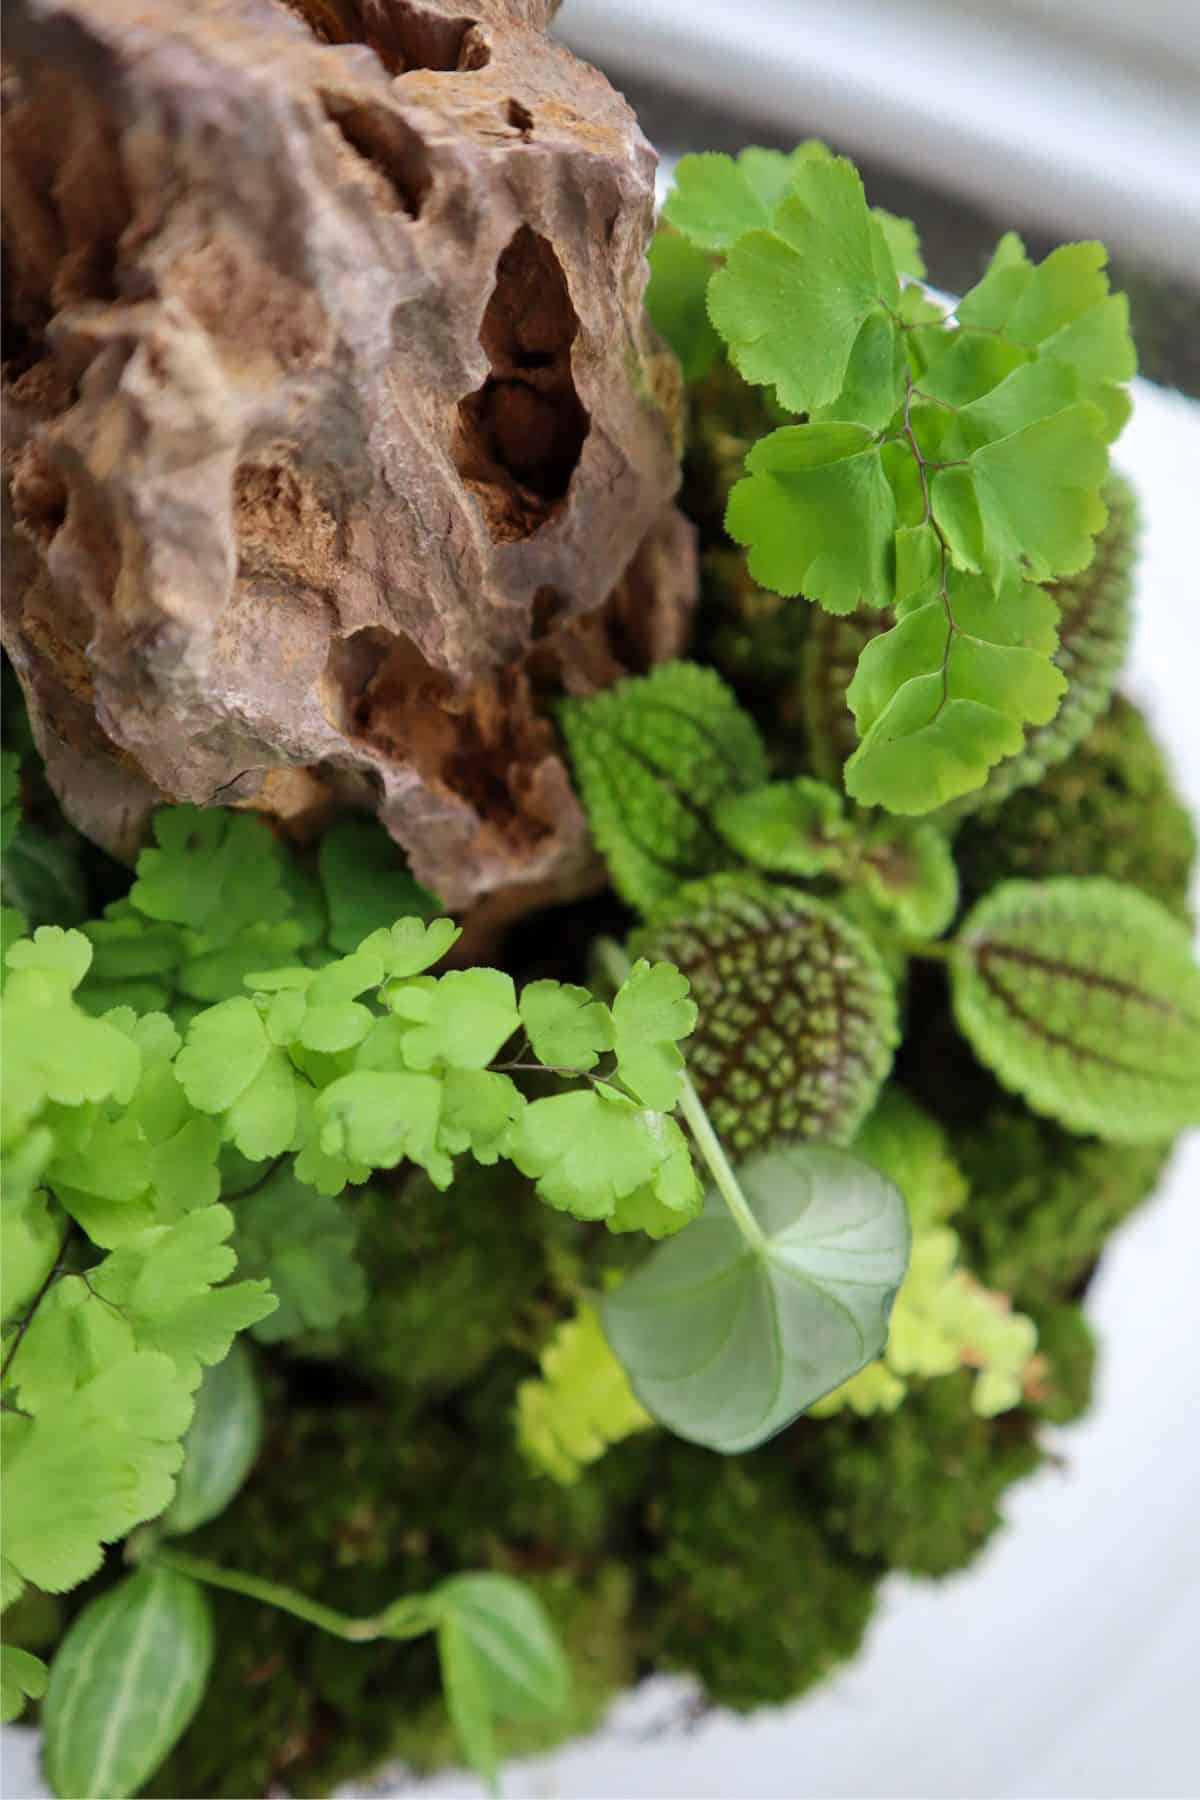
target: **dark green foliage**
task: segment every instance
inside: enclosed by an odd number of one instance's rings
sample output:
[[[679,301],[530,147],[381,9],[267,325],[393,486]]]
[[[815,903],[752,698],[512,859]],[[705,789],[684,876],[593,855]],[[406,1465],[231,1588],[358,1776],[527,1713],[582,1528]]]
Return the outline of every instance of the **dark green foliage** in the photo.
[[[740,1710],[786,1701],[823,1678],[858,1647],[873,1608],[876,1571],[836,1552],[795,1491],[785,1464],[773,1450],[734,1460],[672,1442],[648,1518],[659,1545],[647,1568],[653,1608],[644,1630],[655,1663],[697,1671],[711,1699]]]
[[[1195,854],[1195,833],[1188,813],[1174,789],[1168,765],[1143,715],[1129,702],[1118,695],[1074,752],[1033,786],[1019,790],[999,806],[966,820],[955,841],[955,856],[966,895],[974,898],[1005,878],[1101,875],[1135,886],[1180,917],[1187,918],[1188,881]]]
[[[953,1153],[969,1183],[970,1203],[959,1222],[970,1266],[985,1284],[1012,1295],[1018,1304],[1048,1301],[1053,1295],[1070,1291],[1087,1272],[1109,1234],[1154,1188],[1165,1158],[1159,1145],[1122,1145],[1074,1135],[1048,1120],[1033,1117],[1019,1102],[995,1091],[995,1097],[976,1123],[952,1133]]]
[[[971,1410],[972,1373],[966,1370],[913,1386],[897,1412],[860,1419],[844,1412],[822,1422],[798,1426],[795,1433],[801,1490],[810,1479],[821,1485],[826,1530],[847,1553],[922,1575],[944,1576],[968,1564],[1001,1522],[999,1504],[1006,1487],[1033,1471],[1040,1458],[1029,1417],[1019,1410],[986,1420]]]

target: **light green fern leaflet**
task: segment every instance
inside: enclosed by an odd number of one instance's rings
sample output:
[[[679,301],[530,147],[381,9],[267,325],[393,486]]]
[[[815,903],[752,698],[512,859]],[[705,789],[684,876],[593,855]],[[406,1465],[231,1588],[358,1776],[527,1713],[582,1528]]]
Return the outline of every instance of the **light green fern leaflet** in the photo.
[[[572,1318],[561,1323],[541,1353],[541,1377],[522,1382],[517,1391],[517,1424],[520,1443],[532,1462],[562,1484],[576,1481],[585,1465],[599,1458],[609,1446],[654,1424],[653,1418],[635,1398],[624,1370],[607,1343],[594,1308],[584,1302]]]

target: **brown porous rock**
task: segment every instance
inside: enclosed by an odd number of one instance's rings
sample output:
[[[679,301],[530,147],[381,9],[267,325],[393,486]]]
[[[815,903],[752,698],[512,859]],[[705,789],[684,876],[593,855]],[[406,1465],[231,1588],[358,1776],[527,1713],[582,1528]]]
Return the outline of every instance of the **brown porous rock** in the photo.
[[[655,159],[619,94],[545,34],[553,0],[6,0],[4,116],[4,641],[24,686],[51,780],[73,822],[120,857],[134,853],[152,807],[165,799],[253,805],[302,829],[338,805],[369,806],[409,854],[416,874],[457,909],[485,896],[564,897],[585,887],[595,866],[549,713],[556,692],[584,691],[681,649],[696,579],[690,532],[669,506],[677,483],[678,373],[642,313]]]

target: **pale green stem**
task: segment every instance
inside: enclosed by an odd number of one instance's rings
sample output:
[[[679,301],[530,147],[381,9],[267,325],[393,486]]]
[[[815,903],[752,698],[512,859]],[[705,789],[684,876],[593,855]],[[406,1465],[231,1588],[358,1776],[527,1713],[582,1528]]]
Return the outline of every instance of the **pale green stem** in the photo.
[[[422,1607],[414,1612],[411,1629],[403,1630],[389,1620],[389,1614],[400,1612],[399,1606],[371,1618],[352,1618],[278,1583],[225,1567],[181,1551],[159,1546],[149,1560],[209,1585],[235,1592],[277,1608],[344,1640],[354,1642],[372,1641],[384,1636],[417,1636],[432,1628],[434,1623]]]
[[[758,1252],[765,1247],[766,1240],[745,1197],[735,1171],[727,1157],[696,1089],[685,1071],[681,1076],[682,1088],[679,1101],[679,1107],[716,1187],[744,1238]],[[631,972],[630,961],[620,946],[610,939],[602,939],[596,948],[599,959],[618,988]]]

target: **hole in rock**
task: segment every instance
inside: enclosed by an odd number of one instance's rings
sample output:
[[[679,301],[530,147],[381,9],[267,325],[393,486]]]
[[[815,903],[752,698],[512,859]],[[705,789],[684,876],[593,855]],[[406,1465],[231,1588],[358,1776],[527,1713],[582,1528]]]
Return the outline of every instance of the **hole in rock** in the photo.
[[[387,210],[403,209],[411,218],[418,218],[432,183],[429,160],[424,140],[404,119],[385,108],[322,90],[318,96],[325,114],[359,164],[363,164],[381,205]]]
[[[417,68],[461,73],[485,67],[490,59],[490,49],[476,21],[466,16],[450,16],[408,0],[280,0],[280,4],[303,20],[318,41],[333,45],[363,44],[373,50],[388,73],[396,77]]]
[[[561,508],[591,423],[576,391],[571,365],[571,347],[579,328],[560,261],[548,240],[523,224],[499,258],[495,285],[478,334],[492,368],[483,385],[459,403],[454,452],[458,473],[479,502],[492,537],[498,541],[515,541],[532,535]]]
[[[505,104],[505,115],[507,123],[516,130],[526,135],[532,133],[534,125],[534,118],[532,112],[519,101],[510,97]]]

